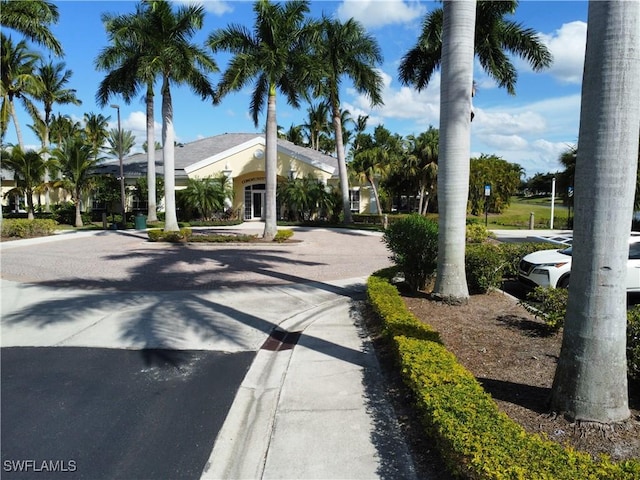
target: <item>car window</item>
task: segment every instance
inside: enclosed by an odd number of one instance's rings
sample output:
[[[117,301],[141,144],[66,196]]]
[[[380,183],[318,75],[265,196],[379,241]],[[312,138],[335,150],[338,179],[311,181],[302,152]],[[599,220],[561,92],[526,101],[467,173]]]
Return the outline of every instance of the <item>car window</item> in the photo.
[[[559,253],[564,254],[570,256],[572,256],[572,247],[569,247],[561,250],[559,250]]]
[[[638,242],[630,244],[629,255],[629,259],[640,259],[640,242]]]

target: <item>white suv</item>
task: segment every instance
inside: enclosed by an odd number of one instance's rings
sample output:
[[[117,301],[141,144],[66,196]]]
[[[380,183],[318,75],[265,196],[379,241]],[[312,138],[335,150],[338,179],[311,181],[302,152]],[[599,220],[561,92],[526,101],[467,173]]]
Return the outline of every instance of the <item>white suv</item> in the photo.
[[[538,286],[560,288],[568,288],[570,278],[572,247],[562,249],[556,250],[543,250],[534,252],[523,257],[519,264],[519,281],[533,287]],[[627,291],[640,291],[640,237],[639,233],[633,233],[629,241],[629,259],[627,265]]]

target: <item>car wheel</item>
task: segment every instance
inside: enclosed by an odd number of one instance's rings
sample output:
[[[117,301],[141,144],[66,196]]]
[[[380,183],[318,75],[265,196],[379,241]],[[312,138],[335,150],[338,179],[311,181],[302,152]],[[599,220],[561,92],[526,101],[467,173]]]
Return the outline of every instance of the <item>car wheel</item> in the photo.
[[[568,275],[566,276],[561,278],[558,283],[557,286],[557,288],[568,288],[569,286],[570,276]]]

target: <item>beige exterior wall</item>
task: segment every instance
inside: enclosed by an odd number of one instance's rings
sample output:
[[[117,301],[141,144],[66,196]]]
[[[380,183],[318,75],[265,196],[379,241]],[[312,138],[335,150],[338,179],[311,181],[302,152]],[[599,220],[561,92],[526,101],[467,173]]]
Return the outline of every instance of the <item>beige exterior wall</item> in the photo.
[[[232,200],[233,210],[239,212],[242,217],[245,206],[245,187],[266,182],[264,170],[265,166],[264,151],[264,145],[255,145],[189,172],[189,178],[201,178],[214,177],[225,172],[230,175],[233,180],[233,186],[234,196]],[[310,175],[326,184],[331,179],[331,174],[314,166],[290,156],[282,152],[278,152],[277,165],[278,182],[289,178],[292,172],[295,178],[302,178]]]

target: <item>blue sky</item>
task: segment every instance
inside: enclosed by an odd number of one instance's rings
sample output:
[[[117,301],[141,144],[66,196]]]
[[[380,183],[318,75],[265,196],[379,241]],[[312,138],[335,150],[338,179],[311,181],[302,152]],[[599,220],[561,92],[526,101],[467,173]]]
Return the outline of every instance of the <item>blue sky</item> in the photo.
[[[543,73],[534,73],[521,61],[515,60],[519,75],[515,96],[510,96],[488,79],[477,64],[474,76],[479,87],[474,103],[476,115],[472,124],[472,155],[494,154],[522,166],[528,175],[562,169],[557,160],[561,152],[577,141],[580,103],[580,91],[586,35],[587,1],[533,1],[522,0],[515,15],[516,20],[537,31],[554,56],[554,65]],[[385,60],[380,67],[385,83],[383,97],[385,106],[373,108],[345,82],[341,96],[342,104],[353,116],[368,115],[370,130],[379,124],[400,135],[417,134],[439,123],[439,72],[427,89],[419,93],[411,88],[402,86],[397,78],[397,69],[403,55],[415,44],[423,17],[438,3],[407,0],[346,0],[342,1],[315,1],[311,3],[312,16],[320,17],[323,13],[343,19],[354,17],[379,41]],[[52,29],[63,45],[65,56],[61,59],[73,73],[69,87],[77,90],[82,106],[55,106],[54,113],[67,114],[79,122],[88,111],[111,117],[111,125],[116,127],[116,110],[108,107],[101,109],[95,102],[96,90],[105,73],[94,70],[94,59],[107,42],[100,16],[103,12],[125,13],[134,11],[136,2],[122,1],[57,1],[61,21]],[[262,125],[256,128],[248,113],[251,89],[231,94],[217,107],[202,101],[185,88],[173,87],[174,121],[177,141],[186,142],[227,132],[262,132]],[[207,12],[204,28],[194,38],[194,42],[203,43],[208,34],[231,23],[243,24],[249,27],[253,24],[252,2],[210,0],[202,2]],[[138,151],[145,140],[145,108],[141,97],[127,105],[117,96],[112,102],[121,106],[122,127],[135,133]],[[293,124],[305,123],[306,105],[296,111],[279,98],[277,108],[278,124],[285,128]],[[26,125],[32,122],[19,106],[19,119],[27,146],[38,147],[38,141]],[[161,130],[160,95],[156,94],[156,114],[157,140]],[[4,142],[16,143],[15,128],[11,123]],[[218,53],[214,57],[222,72],[229,57]],[[220,74],[214,74],[211,81],[217,82]]]

